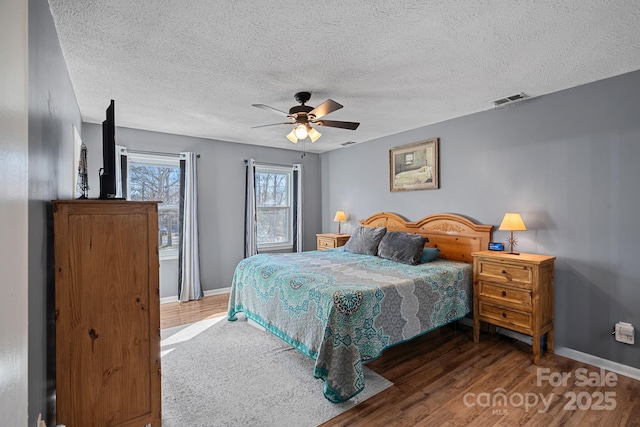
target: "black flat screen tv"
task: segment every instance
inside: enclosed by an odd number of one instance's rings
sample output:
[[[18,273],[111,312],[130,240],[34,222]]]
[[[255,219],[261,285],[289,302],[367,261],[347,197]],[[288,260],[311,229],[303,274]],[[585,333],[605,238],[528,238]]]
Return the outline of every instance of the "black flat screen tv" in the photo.
[[[115,163],[116,159],[115,136],[115,103],[112,99],[106,111],[106,120],[102,122],[103,140],[103,167],[100,171],[100,199],[112,199],[116,197],[116,176]]]

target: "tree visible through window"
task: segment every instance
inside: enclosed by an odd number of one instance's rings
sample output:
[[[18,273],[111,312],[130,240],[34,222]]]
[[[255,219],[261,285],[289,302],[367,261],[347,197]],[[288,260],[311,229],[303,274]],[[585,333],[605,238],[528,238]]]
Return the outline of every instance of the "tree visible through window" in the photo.
[[[159,239],[159,248],[161,252],[177,252],[179,241],[179,217],[180,179],[179,159],[171,159],[170,164],[165,161],[160,164],[154,164],[154,159],[137,158],[129,155],[129,180],[128,199],[136,201],[161,201],[158,207]]]
[[[256,210],[257,224],[257,242],[259,247],[288,247],[292,245],[292,190],[291,186],[292,174],[290,169],[281,169],[263,168],[257,167],[255,177]]]

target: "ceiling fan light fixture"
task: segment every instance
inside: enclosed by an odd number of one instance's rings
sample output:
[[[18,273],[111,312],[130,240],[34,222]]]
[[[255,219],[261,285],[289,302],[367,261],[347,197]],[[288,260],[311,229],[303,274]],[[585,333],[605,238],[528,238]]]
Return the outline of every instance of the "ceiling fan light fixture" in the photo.
[[[331,120],[317,120],[339,109],[344,107],[335,101],[328,99],[316,107],[305,105],[311,96],[311,92],[297,92],[294,97],[300,104],[289,109],[288,113],[263,104],[252,104],[252,106],[265,110],[277,113],[278,115],[285,116],[294,122],[276,123],[267,125],[255,126],[252,128],[279,125],[294,125],[294,129],[287,135],[287,139],[293,143],[309,138],[313,144],[323,135],[310,125],[329,127],[352,130],[356,130],[361,123]]]
[[[308,132],[308,135],[311,140],[312,143],[316,142],[321,136],[321,133],[319,132],[315,129],[311,127],[310,128]]]
[[[295,128],[287,135],[287,139],[289,139],[292,143],[296,144],[298,140],[296,137],[295,133],[296,129]]]
[[[295,128],[294,133],[296,138],[300,140],[304,139],[308,137],[308,132],[307,125],[303,124],[300,124]]]

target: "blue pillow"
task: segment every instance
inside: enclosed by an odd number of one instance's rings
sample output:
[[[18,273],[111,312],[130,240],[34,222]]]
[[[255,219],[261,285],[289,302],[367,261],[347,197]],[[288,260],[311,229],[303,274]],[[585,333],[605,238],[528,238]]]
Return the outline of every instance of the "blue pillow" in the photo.
[[[420,259],[420,263],[425,263],[433,261],[438,257],[440,250],[436,248],[429,248],[425,247],[422,252],[421,258]]]

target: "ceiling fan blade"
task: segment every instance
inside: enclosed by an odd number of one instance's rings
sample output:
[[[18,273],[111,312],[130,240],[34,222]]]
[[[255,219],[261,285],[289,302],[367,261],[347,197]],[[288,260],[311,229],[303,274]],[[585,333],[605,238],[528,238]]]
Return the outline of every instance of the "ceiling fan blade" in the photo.
[[[317,119],[323,117],[328,114],[344,107],[342,105],[330,99],[328,99],[316,107],[307,114],[312,115]]]
[[[346,129],[353,130],[357,129],[360,123],[356,122],[337,121],[331,120],[320,120],[312,122],[313,124],[321,126],[332,127]]]
[[[268,111],[274,112],[277,114],[287,117],[288,115],[289,114],[285,112],[269,106],[262,104],[252,104],[252,106]]]
[[[287,122],[285,123],[277,123],[262,125],[255,126],[251,127],[252,129],[256,128],[260,128],[273,126],[284,125],[292,125],[296,123],[294,122]]]

